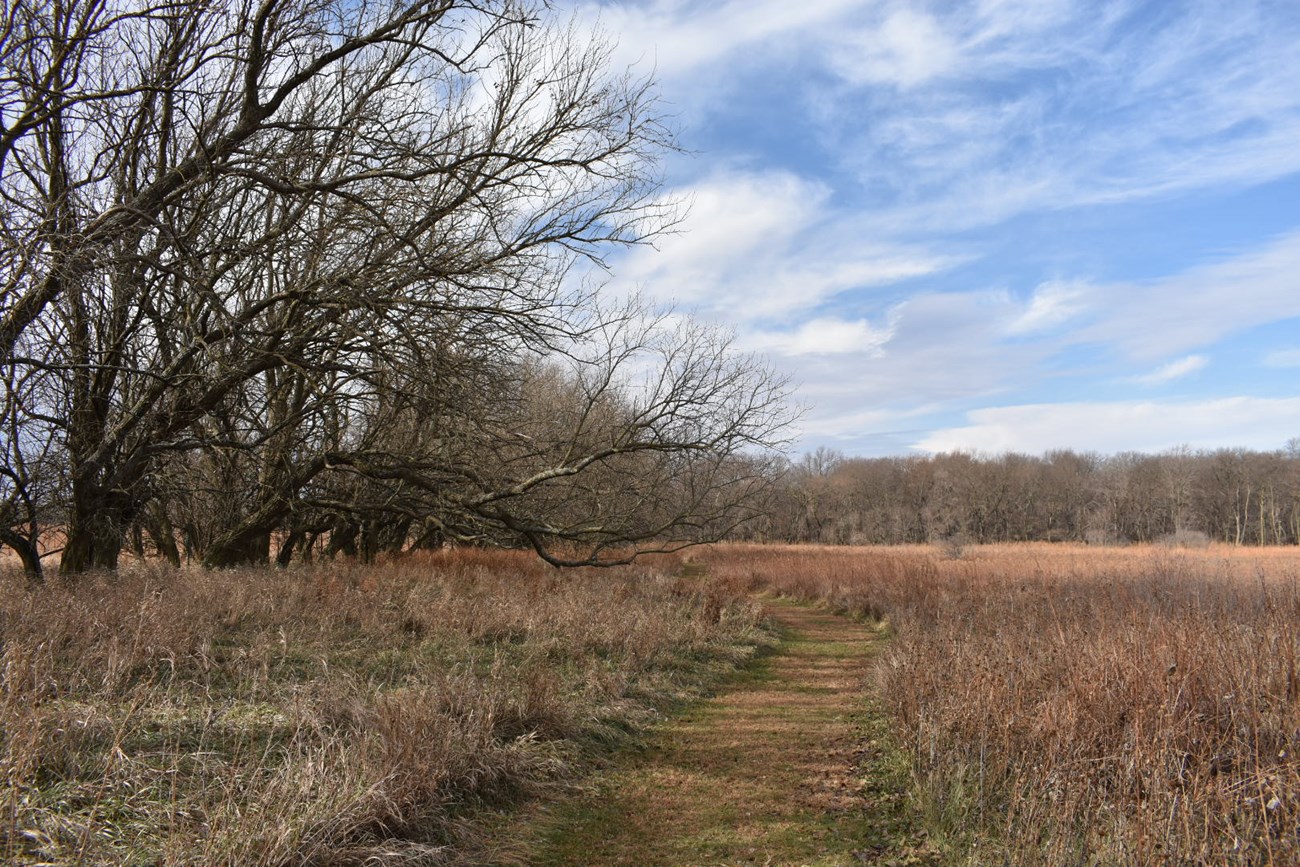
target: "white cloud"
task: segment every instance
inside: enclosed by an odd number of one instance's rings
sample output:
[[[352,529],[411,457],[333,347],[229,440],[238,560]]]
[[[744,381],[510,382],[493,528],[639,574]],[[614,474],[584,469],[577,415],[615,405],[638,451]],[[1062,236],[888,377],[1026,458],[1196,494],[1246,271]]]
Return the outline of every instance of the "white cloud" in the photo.
[[[660,78],[670,80],[690,76],[705,68],[731,59],[747,49],[760,44],[788,52],[805,47],[805,34],[815,34],[861,4],[861,0],[806,0],[797,4],[782,0],[732,0],[708,5],[680,0],[653,0],[643,3],[583,3],[577,9],[582,20],[599,23],[602,28],[617,37],[616,61],[625,66],[652,67]],[[769,59],[774,52],[766,52]]]
[[[1237,397],[1220,399],[1173,403],[1147,401],[1040,404],[984,408],[968,413],[969,425],[934,431],[915,444],[915,448],[930,452],[966,450],[996,453],[1011,451],[1037,453],[1059,448],[1115,453],[1128,450],[1155,452],[1182,445],[1210,448],[1230,443],[1236,446],[1260,449],[1276,449],[1300,430],[1300,398],[1279,399]]]
[[[743,337],[740,344],[744,349],[777,353],[788,357],[806,355],[839,355],[857,353],[878,356],[892,336],[892,329],[874,327],[865,319],[849,321],[827,317],[817,317],[803,323],[794,330],[784,331],[758,330]]]
[[[938,412],[953,401],[986,400],[1006,390],[1008,382],[1035,379],[1037,367],[1052,350],[1043,343],[1026,341],[1008,345],[1002,341],[1002,324],[1019,313],[1020,306],[1003,293],[931,294],[917,295],[889,309],[878,332],[888,331],[888,340],[877,347],[871,344],[846,354],[809,353],[781,360],[801,385],[799,396],[812,405],[803,426],[808,435],[858,441],[881,433],[881,424],[896,432],[900,426],[915,431],[920,416]],[[907,448],[912,439],[898,440],[897,449]]]
[[[786,172],[723,172],[671,196],[689,197],[690,209],[679,233],[661,239],[656,248],[639,248],[617,264],[616,281],[736,324],[780,320],[783,324],[813,315],[821,304],[845,292],[935,273],[956,263],[957,257],[936,255],[915,246],[868,241],[855,220],[831,207],[829,189]]]
[[[938,409],[932,405],[922,405],[906,408],[858,408],[835,414],[821,414],[801,420],[800,432],[803,436],[834,440],[860,440],[866,436],[892,434],[916,428],[922,419]]]
[[[773,103],[793,123],[815,122],[845,166],[855,166],[866,189],[885,191],[872,202],[880,225],[905,230],[985,226],[1021,213],[1150,197],[1212,185],[1256,183],[1300,170],[1300,91],[1299,18],[1250,2],[1180,7],[1170,13],[1144,4],[1082,0],[972,0],[954,4],[905,0],[729,0],[707,3],[678,0],[589,3],[578,6],[581,19],[596,22],[620,41],[615,60],[655,70],[670,104],[697,120],[761,91],[772,78],[808,81],[803,104],[821,107],[812,117],[798,116],[804,108]]]
[[[1014,335],[1028,334],[1049,330],[1074,318],[1087,307],[1085,300],[1088,288],[1084,283],[1050,282],[1039,286],[1032,297],[1026,310],[1011,323],[1007,331]]]
[[[1206,368],[1210,359],[1200,350],[1257,325],[1300,314],[1300,235],[1299,231],[1232,258],[1144,284],[1100,284],[1066,281],[1043,283],[1027,301],[1003,292],[925,293],[900,302],[888,310],[889,341],[875,357],[800,358],[797,370],[808,398],[815,403],[810,430],[848,436],[862,406],[893,410],[919,405],[939,406],[992,400],[1014,389],[1032,389],[1050,376],[1064,374],[1080,382],[1097,373],[1142,386],[1162,385]],[[992,450],[1029,448],[1020,442],[1025,436],[1049,449],[1095,439],[1089,413],[1095,407],[1123,408],[1123,419],[1109,430],[1114,436],[1091,447],[1107,450],[1137,449],[1149,424],[1158,441],[1163,409],[1142,415],[1149,403],[1088,405],[1057,428],[1051,426],[1060,413],[1047,405],[1042,419],[1024,413],[1012,416],[971,416],[980,424],[958,431],[964,447]],[[1063,358],[1080,345],[1097,347],[1105,361],[1088,371]],[[1300,350],[1270,356],[1271,364],[1300,363]],[[1135,373],[1132,361],[1157,363],[1155,369]],[[922,445],[958,448],[944,439]],[[1172,425],[1174,443],[1188,438],[1177,432],[1179,423]],[[951,429],[934,436],[957,436]],[[1235,442],[1227,434],[1216,443]]]
[[[1243,3],[1180,9],[1158,25],[1136,20],[1155,12],[1114,2],[1105,6],[1081,1],[1046,4],[1037,14],[1023,3],[956,4],[934,20],[949,46],[937,49],[934,75],[914,77],[928,86],[895,95],[852,73],[845,73],[843,86],[819,99],[819,122],[827,139],[859,173],[865,186],[889,191],[893,201],[880,215],[899,230],[959,229],[994,224],[1021,213],[1141,199],[1211,186],[1252,184],[1300,171],[1300,87],[1300,57],[1292,49],[1300,33],[1300,19]],[[838,40],[856,39],[850,27]],[[941,74],[949,63],[957,75]]]
[[[1018,300],[1006,292],[924,293],[894,304],[879,322],[887,322],[888,340],[874,353],[799,356],[792,368],[814,406],[808,425],[813,433],[843,437],[869,435],[871,418],[862,416],[862,407],[895,413],[919,405],[940,406],[996,399],[1015,389],[1032,389],[1051,376],[1065,375],[1079,382],[1099,373],[1141,386],[1163,385],[1206,368],[1210,358],[1198,350],[1257,325],[1300,314],[1300,232],[1224,261],[1141,285],[1057,281],[1042,284],[1028,300]],[[1164,409],[1145,411],[1156,404],[1088,404],[1064,424],[1052,427],[1060,412],[1047,405],[1042,420],[1031,414],[972,416],[977,426],[938,432],[935,437],[959,436],[961,444],[938,439],[923,446],[1025,449],[1024,437],[1049,448],[1087,442],[1102,450],[1140,449],[1149,428],[1158,448]],[[1097,347],[1104,361],[1087,371],[1067,357],[1079,345]],[[1107,424],[1105,412],[1123,412],[1104,441],[1094,436],[1090,412],[1099,407],[1098,426]],[[1246,442],[1248,424],[1210,443]],[[1300,363],[1300,350],[1269,356],[1272,364]],[[1155,369],[1133,372],[1130,361],[1157,362]],[[1173,443],[1187,439],[1176,421],[1170,428]],[[1263,441],[1274,442],[1280,426],[1275,424]],[[1187,411],[1173,417],[1194,428]]]
[[[1271,367],[1287,368],[1300,367],[1300,349],[1275,350],[1264,357],[1264,364]]]
[[[1152,387],[1188,376],[1209,365],[1205,348],[1251,327],[1300,313],[1300,231],[1227,260],[1143,284],[1103,284],[1064,280],[1042,283],[1027,300],[1003,291],[921,292],[861,316],[870,301],[848,291],[859,277],[867,285],[913,271],[882,266],[896,251],[876,250],[881,259],[858,260],[861,252],[835,235],[836,221],[817,187],[787,176],[730,176],[694,215],[703,217],[707,230],[668,240],[661,259],[644,258],[635,269],[649,290],[679,289],[677,297],[738,328],[741,348],[772,353],[801,385],[800,396],[813,406],[804,426],[811,435],[849,439],[870,436],[878,422],[899,423],[919,406],[938,407],[1003,399],[1015,389],[1034,389],[1050,377],[1065,376],[1079,383],[1099,374],[1110,382]],[[1146,422],[1132,411],[1111,442],[1115,449],[1137,448]],[[981,428],[972,447],[995,449],[999,436],[1018,449],[1014,434]],[[1063,440],[1044,447],[1070,445],[1069,437],[1090,438],[1086,413],[1062,429]],[[1095,348],[1103,360],[1084,370],[1068,355],[1080,347]],[[939,271],[942,259],[904,259],[919,273]],[[1271,358],[1273,364],[1300,360],[1300,351]]]
[[[1161,385],[1179,379],[1204,368],[1209,360],[1203,355],[1191,355],[1163,365],[1151,372],[1140,376],[1134,377],[1132,381],[1145,385]]]
[[[1013,397],[1056,377],[1077,395],[1096,377],[1114,398],[1148,395],[1138,387],[1177,381],[1205,367],[1210,354],[1223,369],[1236,354],[1211,347],[1253,328],[1300,316],[1300,230],[1207,259],[1206,249],[1161,249],[1164,277],[1088,279],[1093,273],[1116,273],[1095,220],[1081,220],[1099,248],[1077,254],[1063,237],[1060,262],[1016,255],[1018,239],[995,234],[1012,218],[1099,204],[1110,206],[1197,190],[1236,189],[1300,172],[1300,53],[1300,14],[1283,4],[1243,3],[1183,5],[1075,0],[806,0],[642,0],[587,5],[621,41],[618,58],[654,66],[690,146],[703,152],[687,171],[706,175],[676,191],[694,203],[680,233],[618,259],[612,291],[643,291],[735,326],[741,346],[774,353],[815,406],[805,426],[814,434],[849,439],[883,426],[915,443],[923,405],[932,415],[990,402],[1015,403],[923,440],[970,434],[978,448],[1029,448],[1021,440],[1107,449],[1159,448],[1161,432],[1183,423],[1213,432],[1200,404],[1107,403],[1051,405],[1041,416],[1015,415],[1041,396]],[[1004,252],[1008,276],[955,283],[944,273],[982,253]],[[1212,408],[1257,414],[1274,444],[1280,403],[1213,404]],[[1262,360],[1272,366],[1300,366],[1300,349],[1276,352]],[[1041,281],[1040,267],[1064,278],[1040,283],[1026,299],[1020,280]],[[1248,429],[1227,428],[1217,441],[1250,444]],[[1283,225],[1269,213],[1259,225]]]
[[[1092,304],[1099,311],[1097,321],[1075,334],[1076,339],[1113,344],[1131,359],[1152,361],[1211,345],[1224,337],[1263,324],[1300,316],[1300,231],[1295,231],[1235,257],[1143,284],[1114,284],[1095,288]]]
[[[909,7],[901,7],[889,13],[878,27],[866,28],[853,34],[833,52],[832,68],[854,84],[891,84],[909,88],[947,74],[961,62],[959,49],[936,18]]]

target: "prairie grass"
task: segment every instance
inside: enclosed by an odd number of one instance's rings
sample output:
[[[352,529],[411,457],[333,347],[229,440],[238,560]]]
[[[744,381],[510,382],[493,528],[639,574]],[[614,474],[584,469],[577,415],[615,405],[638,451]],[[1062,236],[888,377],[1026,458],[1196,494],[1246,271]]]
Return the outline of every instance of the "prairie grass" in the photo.
[[[672,702],[743,659],[761,642],[760,609],[736,590],[677,576],[677,561],[620,570],[558,572],[527,556],[501,552],[465,551],[421,555],[378,567],[332,565],[303,570],[177,571],[140,563],[119,574],[33,590],[14,574],[0,586],[0,811],[0,862],[78,864],[432,864],[465,862],[488,845],[474,819],[476,809],[501,807],[560,784]]]
[[[727,586],[770,591],[888,623],[896,638],[878,661],[874,682],[913,761],[914,793],[934,839],[955,862],[1029,864],[1300,864],[1300,735],[1300,550],[1266,549],[1005,545],[966,547],[958,559],[937,548],[718,547],[697,556]]]

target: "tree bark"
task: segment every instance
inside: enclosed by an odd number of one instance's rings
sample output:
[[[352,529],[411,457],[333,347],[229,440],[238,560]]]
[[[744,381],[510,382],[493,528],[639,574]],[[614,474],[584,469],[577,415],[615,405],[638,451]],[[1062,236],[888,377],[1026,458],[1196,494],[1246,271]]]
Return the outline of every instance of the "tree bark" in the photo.
[[[61,575],[69,576],[84,572],[100,570],[116,571],[124,539],[124,529],[130,518],[124,498],[102,490],[93,488],[74,495],[65,546],[61,556],[59,571]]]
[[[215,541],[203,558],[203,565],[209,568],[219,569],[243,566],[259,566],[268,564],[270,556],[271,538],[271,530],[264,527],[248,527]]]
[[[8,529],[0,527],[0,544],[13,549],[20,559],[25,574],[30,582],[34,584],[43,584],[43,572],[39,552],[34,541]]]

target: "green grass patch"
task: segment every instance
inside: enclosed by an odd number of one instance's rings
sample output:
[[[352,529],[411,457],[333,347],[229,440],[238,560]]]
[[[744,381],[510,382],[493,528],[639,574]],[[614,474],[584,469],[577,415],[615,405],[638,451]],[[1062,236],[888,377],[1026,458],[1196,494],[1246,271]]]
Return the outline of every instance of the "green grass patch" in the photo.
[[[822,613],[815,636],[791,627],[790,610],[808,612],[781,602],[780,644],[729,679],[714,699],[689,704],[654,732],[642,749],[624,754],[580,793],[550,808],[528,828],[535,842],[520,862],[549,867],[566,865],[728,863],[847,865],[864,863],[935,864],[939,857],[926,838],[908,795],[911,762],[889,735],[889,717],[862,692],[816,682],[843,674],[805,666],[807,660],[840,660],[851,673],[862,673],[879,646],[879,640],[863,641],[863,626]],[[853,636],[840,641],[828,633],[839,629]]]

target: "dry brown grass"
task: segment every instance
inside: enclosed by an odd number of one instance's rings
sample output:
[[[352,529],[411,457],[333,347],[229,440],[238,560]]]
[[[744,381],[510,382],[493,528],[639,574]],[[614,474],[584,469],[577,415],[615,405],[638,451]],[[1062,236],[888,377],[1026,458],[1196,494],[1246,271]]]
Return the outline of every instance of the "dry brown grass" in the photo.
[[[926,547],[860,549],[725,546],[699,556],[728,585],[770,590],[888,622],[897,636],[877,667],[877,684],[913,757],[917,794],[937,839],[975,863],[1209,863],[1290,864],[1300,862],[1300,683],[1300,550],[1093,548],[1079,546],[1009,545],[966,548],[958,560]]]
[[[426,555],[379,567],[334,566],[294,571],[175,572],[141,564],[124,573],[35,591],[11,574],[0,588],[0,766],[4,779],[0,835],[0,859],[7,863],[399,864],[455,862],[476,846],[473,808],[511,802],[565,779],[593,753],[656,715],[653,708],[697,684],[707,671],[736,663],[757,640],[759,609],[736,592],[672,576],[673,564],[611,571],[557,572],[526,556],[486,552]]]

